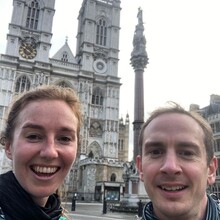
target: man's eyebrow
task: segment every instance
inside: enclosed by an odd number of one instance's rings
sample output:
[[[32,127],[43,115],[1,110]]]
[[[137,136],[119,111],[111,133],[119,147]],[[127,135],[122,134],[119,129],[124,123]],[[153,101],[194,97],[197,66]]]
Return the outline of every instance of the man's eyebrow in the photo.
[[[177,142],[176,145],[176,146],[185,147],[190,147],[199,148],[199,145],[196,143],[192,141],[179,141],[181,142]],[[148,141],[144,142],[144,146],[156,146],[154,147],[159,146],[163,146],[164,144],[164,142],[159,140],[155,140],[157,139],[153,140],[146,140]]]
[[[179,145],[188,146],[192,145],[193,146],[197,146],[194,142],[190,141],[181,141],[180,140]]]
[[[180,143],[179,141],[178,146],[183,147],[187,147],[197,149],[199,149],[199,145],[198,144],[193,142],[194,141],[183,141],[181,142]]]
[[[163,142],[158,140],[147,140],[144,144],[145,147],[149,147],[150,146],[155,147],[164,146]]]

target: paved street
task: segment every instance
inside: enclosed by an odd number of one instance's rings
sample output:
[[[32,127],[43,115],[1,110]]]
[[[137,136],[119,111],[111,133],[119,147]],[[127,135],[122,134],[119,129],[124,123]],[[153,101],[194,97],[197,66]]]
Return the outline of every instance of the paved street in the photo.
[[[69,203],[63,206],[69,211],[68,216],[71,218],[69,219],[78,220],[110,220],[114,219],[125,220],[134,220],[135,218],[135,214],[130,214],[114,212],[115,213],[110,212],[110,211],[106,214],[102,214],[102,204],[100,203],[76,203],[76,209],[75,211],[71,211],[71,203]]]

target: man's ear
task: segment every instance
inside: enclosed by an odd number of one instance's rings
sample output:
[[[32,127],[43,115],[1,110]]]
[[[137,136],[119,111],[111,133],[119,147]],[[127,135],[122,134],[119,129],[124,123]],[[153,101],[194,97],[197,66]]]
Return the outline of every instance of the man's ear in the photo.
[[[218,161],[216,157],[214,156],[211,161],[208,168],[209,169],[208,172],[208,177],[207,181],[208,185],[210,185],[214,184],[214,183],[216,179],[216,173],[218,166]]]
[[[142,164],[142,158],[139,154],[136,158],[136,163],[139,174],[139,176],[141,180],[142,181],[143,181],[143,177]]]
[[[12,160],[12,154],[11,143],[7,141],[5,144],[5,152],[7,157]]]

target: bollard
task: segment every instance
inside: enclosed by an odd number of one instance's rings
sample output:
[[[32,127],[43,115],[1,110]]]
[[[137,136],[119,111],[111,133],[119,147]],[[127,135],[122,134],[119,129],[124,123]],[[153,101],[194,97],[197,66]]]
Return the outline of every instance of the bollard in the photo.
[[[107,203],[105,198],[104,197],[103,204],[103,214],[106,214],[107,212]]]

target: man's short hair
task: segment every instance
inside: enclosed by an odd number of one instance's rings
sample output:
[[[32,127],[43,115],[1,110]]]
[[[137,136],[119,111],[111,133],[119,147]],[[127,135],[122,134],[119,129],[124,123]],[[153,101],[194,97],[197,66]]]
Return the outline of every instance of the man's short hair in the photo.
[[[148,126],[151,121],[161,115],[166,114],[170,114],[175,113],[189,116],[190,117],[195,120],[202,129],[204,134],[204,143],[206,151],[207,157],[207,163],[209,164],[214,155],[213,142],[214,144],[213,133],[211,127],[209,124],[198,112],[194,111],[188,111],[176,103],[172,102],[169,102],[170,105],[165,107],[161,107],[155,110],[151,113],[149,118],[147,120],[142,126],[139,137],[139,145],[140,155],[142,155],[142,150],[144,131],[147,126]]]

